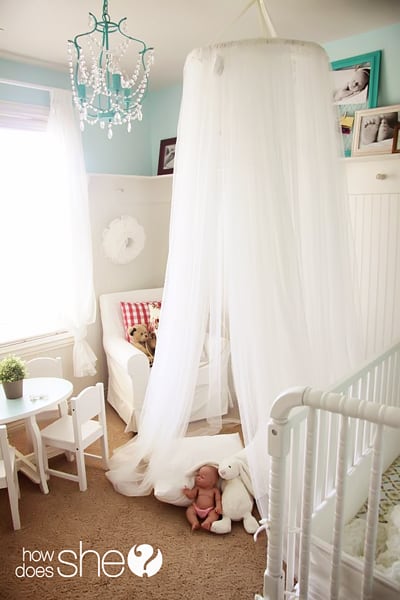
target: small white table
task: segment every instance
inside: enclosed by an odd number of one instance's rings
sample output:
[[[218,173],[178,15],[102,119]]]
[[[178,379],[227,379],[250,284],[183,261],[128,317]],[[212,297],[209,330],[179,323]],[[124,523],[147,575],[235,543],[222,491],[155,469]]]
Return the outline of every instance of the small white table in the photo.
[[[44,410],[55,407],[70,397],[74,388],[71,382],[61,378],[47,377],[23,379],[23,397],[16,399],[7,399],[4,394],[3,385],[0,386],[0,424],[8,424],[20,420],[24,420],[27,428],[31,435],[35,454],[26,456],[17,451],[18,459],[20,463],[19,469],[35,482],[40,484],[42,492],[46,494],[49,492],[44,466],[42,439],[35,415]],[[35,463],[30,458],[34,457]]]

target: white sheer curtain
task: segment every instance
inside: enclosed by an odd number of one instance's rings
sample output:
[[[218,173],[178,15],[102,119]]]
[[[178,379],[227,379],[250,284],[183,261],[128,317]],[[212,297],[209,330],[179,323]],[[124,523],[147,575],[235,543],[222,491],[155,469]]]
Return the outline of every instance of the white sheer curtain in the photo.
[[[186,60],[174,176],[170,246],[157,350],[137,437],[114,454],[108,476],[118,491],[129,495],[148,494],[158,474],[169,460],[168,447],[173,439],[186,433],[200,353],[207,331],[212,343],[212,402],[218,397],[221,366],[219,347],[221,337],[229,337],[234,383],[257,502],[262,515],[267,513],[267,480],[266,429],[269,412],[276,395],[293,385],[326,386],[348,372],[360,358],[358,313],[355,307],[344,180],[341,166],[338,127],[332,101],[332,84],[328,57],[320,46],[296,41],[262,39],[222,44],[193,51]]]
[[[57,167],[48,176],[53,178],[54,200],[57,206],[60,225],[54,240],[63,250],[59,255],[65,257],[58,267],[57,279],[61,273],[58,302],[62,319],[68,329],[74,336],[73,362],[75,376],[79,377],[95,375],[96,371],[95,365],[96,357],[86,340],[87,325],[95,321],[96,308],[93,277],[92,249],[89,210],[87,177],[84,162],[81,137],[71,98],[71,92],[55,89],[51,93],[51,102],[48,126],[48,131],[54,138],[54,152],[58,154]]]

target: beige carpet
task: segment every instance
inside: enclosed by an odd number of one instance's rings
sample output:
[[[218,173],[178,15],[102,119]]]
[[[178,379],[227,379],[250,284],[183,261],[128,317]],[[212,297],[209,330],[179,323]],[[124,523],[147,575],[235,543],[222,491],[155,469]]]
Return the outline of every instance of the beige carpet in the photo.
[[[13,532],[6,489],[0,491],[1,536],[0,559],[0,598],[10,600],[90,600],[145,600],[202,600],[206,598],[230,600],[252,600],[255,593],[262,593],[266,545],[265,535],[261,535],[256,543],[244,530],[241,522],[234,523],[231,533],[219,536],[202,530],[192,533],[185,517],[184,509],[159,502],[153,496],[130,498],[117,494],[106,478],[100,465],[91,460],[87,469],[88,490],[82,494],[74,482],[52,477],[49,483],[50,494],[41,494],[39,486],[20,474],[21,499],[20,504],[22,530]],[[159,548],[163,559],[162,568],[151,577],[135,575],[127,566],[127,557],[131,547],[143,544],[152,545],[155,554]],[[110,450],[129,440],[131,436],[123,433],[123,424],[112,409],[107,407]],[[80,542],[83,552],[90,550],[97,552],[100,559],[118,564],[100,566],[98,575],[98,556],[92,553],[83,556],[80,569]],[[22,442],[21,432],[12,435],[13,443]],[[64,467],[64,456],[51,459]],[[39,553],[54,552],[51,560]],[[25,557],[25,577],[17,577],[16,572],[22,576]]]

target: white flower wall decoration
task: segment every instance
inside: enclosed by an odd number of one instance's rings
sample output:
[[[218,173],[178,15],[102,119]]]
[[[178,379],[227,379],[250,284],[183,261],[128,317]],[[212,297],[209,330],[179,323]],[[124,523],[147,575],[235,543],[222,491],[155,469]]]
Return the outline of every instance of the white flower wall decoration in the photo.
[[[144,247],[146,239],[144,228],[137,221],[134,217],[127,215],[123,215],[113,220],[103,232],[103,248],[106,256],[115,264],[126,264],[134,260],[142,251]]]

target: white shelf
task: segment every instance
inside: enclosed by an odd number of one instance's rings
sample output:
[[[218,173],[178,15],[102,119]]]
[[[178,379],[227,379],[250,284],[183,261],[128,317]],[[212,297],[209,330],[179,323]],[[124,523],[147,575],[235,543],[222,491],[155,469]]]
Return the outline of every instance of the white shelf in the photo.
[[[389,154],[379,154],[369,155],[357,156],[343,157],[342,160],[346,162],[363,162],[387,160],[400,160],[400,153],[391,153]]]
[[[396,194],[400,193],[400,153],[391,154],[371,155],[343,158],[347,177],[348,190],[350,194]]]

